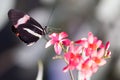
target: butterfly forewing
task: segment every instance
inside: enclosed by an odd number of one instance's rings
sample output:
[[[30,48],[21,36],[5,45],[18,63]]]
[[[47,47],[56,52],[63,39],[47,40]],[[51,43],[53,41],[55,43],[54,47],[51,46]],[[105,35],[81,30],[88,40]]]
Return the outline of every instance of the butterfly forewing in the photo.
[[[18,20],[24,16],[25,14],[25,13],[17,10],[11,9],[10,11],[9,9],[8,15],[9,19],[13,25],[16,25]]]
[[[16,10],[12,9],[8,12],[8,16],[13,26],[12,25],[12,30],[16,35],[17,36],[24,42],[28,44],[26,45],[31,45],[35,43],[37,40],[38,42],[39,37],[40,39],[43,34],[44,36],[46,32],[44,31],[46,31],[38,22],[28,15],[23,12]]]

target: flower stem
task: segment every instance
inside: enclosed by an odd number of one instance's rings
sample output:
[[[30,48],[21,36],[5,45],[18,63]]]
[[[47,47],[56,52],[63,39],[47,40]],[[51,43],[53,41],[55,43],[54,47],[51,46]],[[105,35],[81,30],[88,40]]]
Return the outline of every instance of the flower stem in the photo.
[[[73,74],[71,70],[69,70],[69,75],[70,73],[71,80],[75,80]]]
[[[61,56],[54,56],[53,59],[64,59],[64,60],[67,64],[67,61]],[[71,70],[69,70],[69,75],[70,73],[71,80],[75,80],[73,74]]]
[[[67,52],[65,48],[62,44],[63,43],[59,43],[62,48],[64,52]]]
[[[57,55],[52,58],[54,59],[63,59],[63,57],[58,55]]]

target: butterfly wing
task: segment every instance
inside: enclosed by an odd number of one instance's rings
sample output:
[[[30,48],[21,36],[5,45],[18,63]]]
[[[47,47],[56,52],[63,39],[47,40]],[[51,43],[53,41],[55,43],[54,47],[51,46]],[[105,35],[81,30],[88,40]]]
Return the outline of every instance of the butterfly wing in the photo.
[[[45,31],[43,27],[42,29],[42,26],[36,21],[31,17],[23,12],[16,10],[12,9],[8,12],[8,16],[13,26],[12,25],[12,30],[20,39],[21,40],[26,43],[28,44],[26,45],[31,45],[37,41],[38,41],[39,37],[40,39],[42,35],[45,35]]]
[[[24,17],[25,13],[18,10],[17,10],[12,9],[8,11],[8,17],[12,24],[12,25],[16,25],[19,19],[23,17]]]

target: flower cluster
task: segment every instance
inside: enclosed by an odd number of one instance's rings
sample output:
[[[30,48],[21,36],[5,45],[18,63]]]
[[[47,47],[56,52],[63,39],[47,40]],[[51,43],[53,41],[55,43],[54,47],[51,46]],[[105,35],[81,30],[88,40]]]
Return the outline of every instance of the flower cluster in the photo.
[[[81,73],[84,77],[84,80],[86,80],[87,77],[89,77],[98,70],[98,68],[106,63],[106,60],[105,59],[110,57],[111,53],[108,49],[109,49],[110,45],[110,42],[109,41],[104,45],[101,40],[100,40],[95,36],[94,36],[92,32],[89,32],[88,34],[88,38],[83,38],[76,41],[72,41],[67,38],[68,36],[66,32],[62,32],[60,33],[53,33],[50,35],[49,36],[51,39],[47,42],[46,47],[51,46],[49,45],[54,45],[54,49],[56,53],[58,56],[62,56],[62,57],[65,61],[67,64],[63,69],[64,73],[65,72],[69,70],[73,70],[75,69],[81,72]]]

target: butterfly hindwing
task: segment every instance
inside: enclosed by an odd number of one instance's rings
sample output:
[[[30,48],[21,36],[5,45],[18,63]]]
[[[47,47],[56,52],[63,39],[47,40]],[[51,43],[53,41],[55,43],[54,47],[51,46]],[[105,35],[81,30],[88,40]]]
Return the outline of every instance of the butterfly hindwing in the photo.
[[[38,42],[39,37],[40,39],[43,34],[44,36],[46,32],[44,31],[46,31],[38,22],[28,15],[23,12],[16,10],[12,9],[8,12],[8,16],[13,26],[12,25],[12,30],[19,38],[21,40],[26,43],[28,44],[26,45],[31,45],[35,43],[37,40]]]
[[[29,44],[34,43],[40,38],[41,38],[41,35],[37,33],[39,33],[39,30],[35,29],[34,27],[29,24],[22,24],[18,27],[17,31],[18,29],[19,35],[18,37],[20,37],[20,39],[29,45]]]

